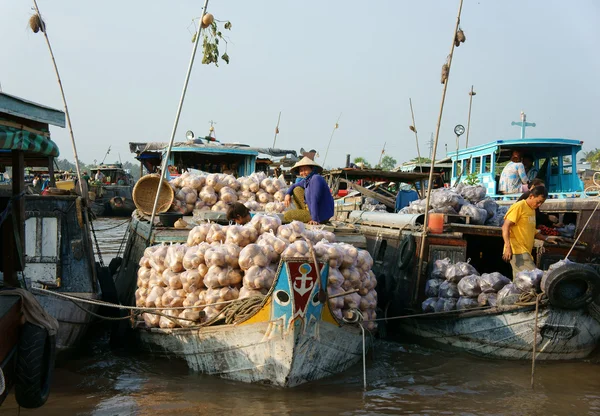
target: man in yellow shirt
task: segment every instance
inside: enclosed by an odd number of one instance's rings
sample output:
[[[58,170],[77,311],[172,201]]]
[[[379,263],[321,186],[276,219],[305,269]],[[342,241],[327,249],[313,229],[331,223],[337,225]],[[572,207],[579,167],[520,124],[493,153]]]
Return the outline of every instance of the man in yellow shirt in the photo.
[[[503,259],[511,264],[513,272],[513,280],[518,272],[525,270],[534,270],[536,266],[531,253],[534,245],[534,239],[538,239],[555,244],[560,241],[560,237],[546,236],[540,234],[536,228],[536,210],[544,203],[548,196],[548,192],[544,186],[537,186],[531,190],[528,198],[517,202],[511,206],[505,216],[505,220],[502,229],[502,235],[504,242],[504,246]]]

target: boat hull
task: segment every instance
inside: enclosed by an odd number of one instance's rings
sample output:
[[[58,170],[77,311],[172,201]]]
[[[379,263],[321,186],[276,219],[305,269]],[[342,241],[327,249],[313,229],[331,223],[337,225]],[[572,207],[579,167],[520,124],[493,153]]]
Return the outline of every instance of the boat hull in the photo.
[[[229,325],[196,329],[160,329],[156,328],[140,331],[141,339],[150,351],[160,354],[174,354],[184,359],[192,370],[233,380],[251,383],[259,382],[282,387],[293,387],[311,381],[317,380],[343,371],[359,361],[362,353],[362,338],[360,328],[354,327],[341,327],[322,321],[314,321],[305,328],[301,325],[295,325],[291,330],[282,332],[283,324],[279,322],[263,322],[246,325]]]
[[[44,295],[36,294],[36,298],[44,309],[52,316],[57,319],[59,326],[56,336],[56,347],[58,352],[62,352],[70,349],[76,346],[87,330],[91,322],[91,315],[75,305],[72,301],[60,298],[50,295]],[[68,293],[71,295],[88,299],[98,299],[97,295],[89,293]],[[97,312],[98,306],[85,304],[84,308],[94,313]]]
[[[537,328],[535,324],[535,311],[533,307],[525,308],[514,307],[504,311],[466,312],[457,316],[435,317],[422,317],[403,320],[402,329],[428,343],[465,351],[469,353],[490,358],[505,359],[532,359],[534,338],[536,338],[536,360],[567,360],[584,358],[597,348],[600,340],[600,322],[592,313],[582,310],[563,310],[550,307],[545,307],[539,310]],[[534,328],[538,336],[534,337]]]

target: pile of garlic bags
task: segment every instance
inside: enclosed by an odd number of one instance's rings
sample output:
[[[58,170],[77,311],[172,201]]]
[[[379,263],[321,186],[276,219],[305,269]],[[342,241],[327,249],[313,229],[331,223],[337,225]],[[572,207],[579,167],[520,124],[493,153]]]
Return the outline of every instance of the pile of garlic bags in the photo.
[[[228,205],[238,202],[242,203],[252,211],[258,211],[270,213],[281,213],[286,209],[283,203],[287,187],[282,175],[278,178],[267,177],[264,172],[256,172],[246,177],[237,178],[227,174],[198,174],[186,172],[180,176],[173,179],[169,182],[175,192],[175,198],[171,207],[171,211],[189,214],[194,210],[207,211],[226,211]]]
[[[140,307],[153,307],[174,308],[160,311],[168,317],[147,313],[143,315],[147,326],[166,328],[191,326],[218,317],[228,301],[258,295],[266,295],[272,287],[281,257],[310,257],[308,240],[313,244],[317,260],[330,263],[327,291],[330,296],[357,290],[353,293],[329,299],[329,307],[334,316],[340,320],[353,309],[359,309],[366,321],[364,327],[371,330],[376,328],[375,324],[377,300],[375,274],[371,271],[373,260],[368,252],[343,243],[335,243],[335,234],[319,229],[307,229],[303,223],[296,221],[282,226],[279,217],[256,214],[248,224],[223,226],[215,223],[204,223],[190,230],[186,244],[158,245],[147,248],[139,264],[136,297],[136,305]]]

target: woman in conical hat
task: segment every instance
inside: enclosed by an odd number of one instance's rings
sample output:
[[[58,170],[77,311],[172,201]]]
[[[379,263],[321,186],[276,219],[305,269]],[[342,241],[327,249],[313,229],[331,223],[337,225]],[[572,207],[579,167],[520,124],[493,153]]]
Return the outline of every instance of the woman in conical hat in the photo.
[[[284,219],[287,221],[297,220],[311,224],[319,224],[326,223],[334,215],[334,204],[331,192],[324,178],[319,174],[324,169],[319,165],[308,157],[304,157],[292,167],[291,172],[299,175],[302,179],[291,186],[288,190],[284,200],[285,205],[289,207],[293,199],[296,209],[291,210],[284,212]]]

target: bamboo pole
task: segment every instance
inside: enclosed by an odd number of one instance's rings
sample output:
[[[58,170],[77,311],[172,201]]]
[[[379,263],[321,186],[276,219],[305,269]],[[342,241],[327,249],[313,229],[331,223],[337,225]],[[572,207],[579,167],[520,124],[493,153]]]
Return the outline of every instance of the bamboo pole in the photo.
[[[328,153],[333,136],[336,130],[338,129],[339,125],[339,121],[341,117],[342,113],[341,112],[335,124],[329,140],[326,152],[325,157],[323,161],[323,169],[325,166],[325,161],[326,163]]]
[[[33,0],[33,2],[36,12],[40,18],[42,26],[42,32],[46,41],[50,54],[57,79],[65,111],[66,119],[69,132],[75,160],[76,171],[81,195],[83,198],[87,200],[87,195],[84,195],[84,190],[81,175],[77,150],[69,112],[65,95],[64,90],[53,51],[49,39],[47,32],[47,28],[43,20],[36,0]]]
[[[472,102],[473,96],[477,94],[475,93],[473,89],[473,84],[469,93],[470,99],[468,115],[468,121],[466,133],[466,144],[465,148],[468,148],[469,139],[470,125]]]
[[[419,146],[417,130],[415,121],[413,108],[412,104],[412,100],[413,99],[409,98],[410,108],[411,109],[412,125],[413,129],[410,129],[414,132],[416,143],[416,145],[418,156],[420,173],[422,173],[421,158]]]
[[[275,131],[274,141],[273,142],[273,146],[271,147],[275,148],[275,146],[278,134],[279,134],[279,128],[281,113],[281,111],[280,110],[277,123]]]
[[[149,239],[151,236],[151,231],[154,224],[154,220],[162,186],[162,180],[165,176],[165,174],[168,164],[168,160],[170,156],[177,128],[190,77],[198,45],[202,31],[202,24],[203,18],[206,13],[208,2],[210,0],[205,0],[201,17],[199,21],[194,44],[186,75],[182,92],[178,106],[169,144],[161,168],[160,177],[151,216]]]
[[[432,153],[430,169],[428,181],[426,201],[426,210],[424,218],[424,225],[420,245],[418,267],[417,284],[414,296],[414,300],[417,301],[418,291],[420,285],[422,272],[424,251],[427,234],[427,229],[429,213],[429,208],[432,186],[433,175],[434,171],[436,154],[443,111],[444,104],[449,80],[454,49],[455,47],[455,38],[459,27],[461,11],[462,11],[463,0],[460,0],[456,21],[455,28],[453,32],[451,47],[448,59],[448,75],[444,83],[442,94],[441,101]]]

